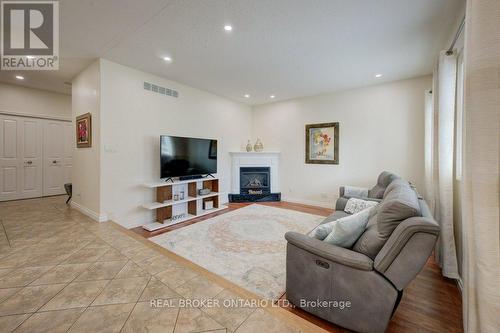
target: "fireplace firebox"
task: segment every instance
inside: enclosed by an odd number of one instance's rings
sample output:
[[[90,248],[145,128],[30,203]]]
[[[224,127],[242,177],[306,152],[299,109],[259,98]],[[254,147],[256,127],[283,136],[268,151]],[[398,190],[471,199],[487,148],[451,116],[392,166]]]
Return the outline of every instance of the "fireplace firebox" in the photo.
[[[252,202],[275,201],[281,201],[281,193],[271,193],[271,172],[270,167],[240,167],[240,177],[239,181],[240,185],[240,194],[229,194],[229,202]]]
[[[270,167],[240,167],[240,194],[270,194]]]

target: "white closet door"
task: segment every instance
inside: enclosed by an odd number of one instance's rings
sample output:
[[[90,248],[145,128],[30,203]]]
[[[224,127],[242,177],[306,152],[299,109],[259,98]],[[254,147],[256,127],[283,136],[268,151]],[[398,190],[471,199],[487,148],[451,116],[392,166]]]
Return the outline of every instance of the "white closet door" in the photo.
[[[20,117],[18,123],[19,125],[20,141],[19,140],[21,156],[20,163],[21,163],[20,172],[20,184],[19,198],[29,198],[42,196],[43,168],[42,149],[43,125],[43,121],[39,119],[29,118],[24,118]]]
[[[19,130],[18,119],[12,117],[0,116],[0,201],[11,200],[18,199],[20,186],[19,182],[20,178],[20,157]]]
[[[64,137],[66,123],[59,121],[45,120],[44,131],[44,166],[43,195],[46,196],[64,194],[65,170],[65,157],[65,141],[68,139]]]
[[[42,121],[38,119],[0,115],[0,201],[21,199],[42,196]]]

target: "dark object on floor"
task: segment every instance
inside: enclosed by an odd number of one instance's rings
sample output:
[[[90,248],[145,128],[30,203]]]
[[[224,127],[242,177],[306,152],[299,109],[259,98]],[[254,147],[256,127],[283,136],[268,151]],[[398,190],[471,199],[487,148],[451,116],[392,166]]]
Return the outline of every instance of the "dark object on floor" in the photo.
[[[268,194],[229,194],[229,202],[239,203],[248,202],[264,202],[277,201],[281,201],[281,193],[270,193]]]
[[[69,196],[66,202],[67,205],[72,198],[72,183],[66,183],[65,185],[64,183],[64,188],[66,192],[67,195]]]

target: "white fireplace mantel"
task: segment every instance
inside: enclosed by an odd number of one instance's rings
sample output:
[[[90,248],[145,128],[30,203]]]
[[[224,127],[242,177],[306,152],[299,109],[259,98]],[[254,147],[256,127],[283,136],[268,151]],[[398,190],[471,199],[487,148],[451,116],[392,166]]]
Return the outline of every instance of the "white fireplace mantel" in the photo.
[[[231,171],[232,175],[231,190],[231,194],[240,194],[240,167],[269,167],[271,176],[271,192],[276,193],[280,192],[279,185],[279,160],[280,152],[276,151],[265,151],[263,152],[230,152],[232,159],[232,164]]]

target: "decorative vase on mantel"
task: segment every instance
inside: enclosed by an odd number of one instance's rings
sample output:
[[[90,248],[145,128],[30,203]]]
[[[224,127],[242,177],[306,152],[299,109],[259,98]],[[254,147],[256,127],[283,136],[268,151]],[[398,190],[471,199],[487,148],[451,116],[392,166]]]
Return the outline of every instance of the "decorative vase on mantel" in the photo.
[[[258,137],[257,140],[254,146],[255,153],[256,152],[262,152],[264,148],[262,143],[260,139]]]
[[[252,150],[252,145],[249,139],[246,146],[246,150],[247,152],[251,152]]]

